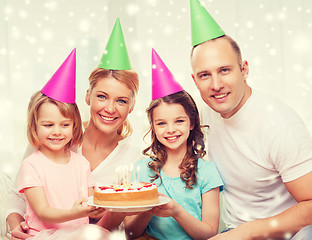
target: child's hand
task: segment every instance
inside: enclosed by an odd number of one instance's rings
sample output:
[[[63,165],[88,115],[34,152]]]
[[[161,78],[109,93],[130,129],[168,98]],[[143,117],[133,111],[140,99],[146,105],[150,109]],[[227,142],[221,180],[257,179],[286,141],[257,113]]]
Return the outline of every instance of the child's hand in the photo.
[[[173,217],[177,214],[178,214],[180,207],[181,207],[175,200],[171,199],[169,203],[159,206],[155,207],[151,210],[149,211],[155,215],[159,217]]]
[[[88,199],[81,197],[83,198],[78,199],[73,205],[72,209],[71,210],[74,215],[78,218],[83,217],[90,216],[96,208],[96,207],[85,204],[83,203],[88,201],[86,200]]]
[[[31,234],[30,236],[27,232],[29,229],[29,227],[26,222],[22,222],[14,228],[11,232],[11,236],[10,240],[14,240],[25,239],[33,236]]]
[[[88,216],[91,218],[95,219],[99,219],[104,215],[105,211],[105,209],[100,207],[96,207],[95,209],[91,210],[91,211]]]

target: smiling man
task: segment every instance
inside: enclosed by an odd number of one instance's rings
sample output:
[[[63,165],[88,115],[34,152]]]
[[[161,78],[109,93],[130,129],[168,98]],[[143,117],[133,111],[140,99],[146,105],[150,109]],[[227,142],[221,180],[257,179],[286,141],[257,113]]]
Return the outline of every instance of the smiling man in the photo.
[[[211,126],[208,134],[209,152],[209,158],[215,162],[225,183],[224,194],[224,209],[222,209],[222,218],[227,227],[227,231],[211,239],[215,240],[220,239],[242,240],[253,239],[291,239],[295,240],[312,239],[312,188],[312,138],[304,124],[297,114],[281,102],[250,87],[247,82],[249,67],[247,61],[242,59],[239,47],[233,39],[228,37],[197,0],[191,0],[192,39],[193,47],[191,55],[192,76],[203,100],[206,104],[201,113],[202,123]]]

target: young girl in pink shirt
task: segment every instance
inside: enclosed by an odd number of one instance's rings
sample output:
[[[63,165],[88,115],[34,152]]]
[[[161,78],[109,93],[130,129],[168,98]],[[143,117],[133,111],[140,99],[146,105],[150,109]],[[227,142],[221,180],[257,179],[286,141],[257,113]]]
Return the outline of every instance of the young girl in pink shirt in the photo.
[[[74,228],[89,223],[89,216],[93,216],[99,214],[102,210],[82,203],[87,201],[87,197],[93,195],[93,188],[95,183],[91,174],[90,165],[88,161],[82,156],[74,152],[70,151],[70,147],[80,145],[82,140],[82,126],[80,114],[77,106],[75,102],[75,98],[71,96],[64,99],[64,94],[71,92],[67,85],[63,90],[54,82],[61,81],[65,82],[75,73],[70,73],[59,78],[56,73],[48,83],[47,87],[37,92],[32,96],[28,106],[28,113],[27,136],[29,141],[37,150],[23,161],[20,169],[18,181],[18,188],[19,192],[23,193],[26,199],[26,209],[25,220],[29,227],[28,234],[35,235],[36,239],[44,234],[52,235],[57,229],[67,227]],[[39,239],[47,239],[43,237]]]

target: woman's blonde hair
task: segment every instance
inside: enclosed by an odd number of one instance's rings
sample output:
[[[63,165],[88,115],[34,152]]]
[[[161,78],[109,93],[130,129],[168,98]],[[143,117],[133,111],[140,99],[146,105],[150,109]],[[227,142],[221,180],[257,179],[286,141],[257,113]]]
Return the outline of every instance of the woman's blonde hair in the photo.
[[[131,70],[115,70],[107,69],[97,68],[89,75],[90,94],[94,88],[99,81],[105,78],[114,78],[118,81],[124,84],[131,90],[132,90],[132,100],[133,104],[139,89],[139,79],[138,75],[135,71]],[[124,138],[131,135],[132,133],[132,127],[128,119],[126,119],[117,131],[120,135]]]
[[[32,96],[29,103],[28,108],[27,134],[28,139],[31,145],[37,148],[41,145],[40,144],[36,130],[38,122],[38,113],[39,109],[42,104],[47,102],[52,103],[56,105],[63,116],[72,120],[73,122],[73,136],[70,142],[66,145],[66,149],[69,149],[72,145],[79,146],[82,142],[83,131],[82,128],[82,123],[80,113],[76,103],[72,104],[57,101],[45,95],[39,91],[36,91]]]

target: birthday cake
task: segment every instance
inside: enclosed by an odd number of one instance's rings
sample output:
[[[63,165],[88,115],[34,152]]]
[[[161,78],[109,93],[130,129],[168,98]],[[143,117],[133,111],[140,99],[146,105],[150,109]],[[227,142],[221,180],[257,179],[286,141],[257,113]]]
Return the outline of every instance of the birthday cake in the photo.
[[[110,206],[139,206],[150,205],[159,203],[157,186],[153,183],[149,183],[139,182],[141,183],[127,184],[114,185],[102,186],[96,186],[95,188],[93,200],[95,205]]]

